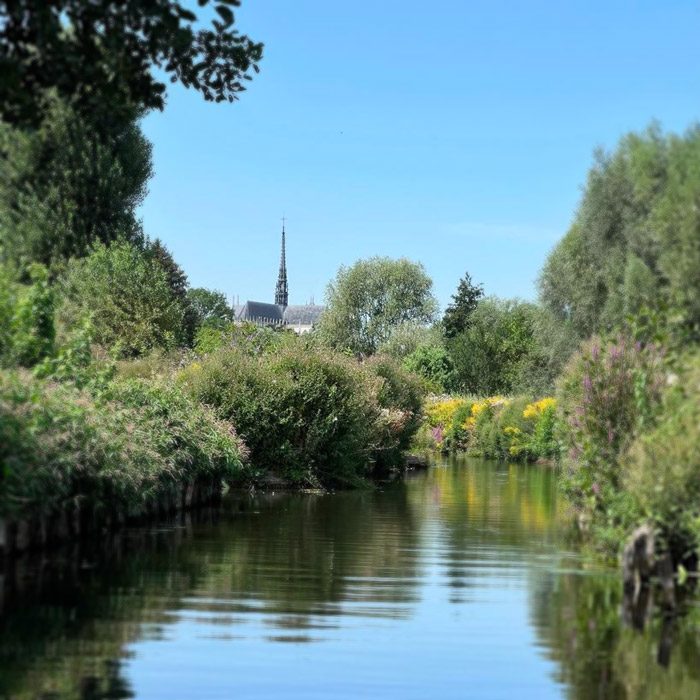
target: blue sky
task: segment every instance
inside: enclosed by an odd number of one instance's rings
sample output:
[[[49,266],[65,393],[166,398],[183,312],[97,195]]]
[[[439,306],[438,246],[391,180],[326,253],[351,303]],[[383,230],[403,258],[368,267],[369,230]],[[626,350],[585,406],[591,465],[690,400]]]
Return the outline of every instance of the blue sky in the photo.
[[[195,286],[207,286],[244,299],[273,300],[278,265],[280,217],[287,216],[290,303],[319,299],[339,266],[370,255],[404,256],[422,262],[434,280],[436,295],[444,308],[465,270],[491,294],[535,298],[537,275],[546,254],[570,224],[596,146],[612,147],[623,133],[644,128],[654,118],[668,130],[681,131],[700,116],[700,4],[689,0],[521,1],[415,0],[245,0],[236,15],[238,28],[266,45],[262,71],[234,105],[205,103],[195,92],[171,87],[166,111],[147,116],[143,126],[154,147],[155,176],[141,213],[147,233],[167,243]]]

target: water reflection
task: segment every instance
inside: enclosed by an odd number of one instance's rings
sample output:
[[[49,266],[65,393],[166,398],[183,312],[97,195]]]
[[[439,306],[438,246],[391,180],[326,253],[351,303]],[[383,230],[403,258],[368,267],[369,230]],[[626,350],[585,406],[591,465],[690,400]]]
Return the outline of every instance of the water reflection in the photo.
[[[653,614],[641,633],[622,621],[620,582],[615,572],[585,569],[580,558],[568,550],[561,535],[565,518],[557,501],[556,472],[542,467],[516,467],[456,459],[379,491],[321,495],[283,494],[231,498],[220,510],[205,511],[162,527],[127,532],[98,547],[67,550],[58,556],[25,559],[3,573],[0,624],[0,697],[34,698],[219,697],[327,697],[418,697],[649,698],[700,697],[698,610],[692,606],[682,619],[669,620]]]
[[[700,610],[691,599],[675,615],[664,614],[660,608],[650,607],[648,620],[630,620],[625,613],[621,586],[616,572],[606,576],[600,573],[564,575],[548,572],[537,577],[532,586],[532,613],[533,621],[550,657],[556,661],[559,669],[557,677],[570,687],[569,697],[577,699],[602,698],[613,700],[664,700],[668,698],[700,698]]]

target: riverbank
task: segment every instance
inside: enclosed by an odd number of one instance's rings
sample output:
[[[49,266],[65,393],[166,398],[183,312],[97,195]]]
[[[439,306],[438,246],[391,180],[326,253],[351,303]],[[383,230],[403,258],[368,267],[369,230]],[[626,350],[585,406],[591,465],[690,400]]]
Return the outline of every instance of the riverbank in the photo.
[[[362,487],[374,477],[401,465],[404,454],[421,420],[422,395],[418,381],[385,357],[362,362],[288,334],[256,331],[205,354],[172,356],[112,364],[90,359],[81,367],[43,377],[27,370],[0,370],[0,456],[4,469],[0,493],[0,546],[9,553],[174,512],[216,500],[223,486],[263,485],[271,480],[298,489]]]

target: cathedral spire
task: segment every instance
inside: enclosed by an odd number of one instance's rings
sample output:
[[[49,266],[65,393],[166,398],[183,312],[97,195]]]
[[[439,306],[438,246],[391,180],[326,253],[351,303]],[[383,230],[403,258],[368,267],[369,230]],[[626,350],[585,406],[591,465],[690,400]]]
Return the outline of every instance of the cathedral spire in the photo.
[[[286,308],[288,305],[288,286],[286,264],[286,259],[285,240],[286,236],[285,231],[285,220],[283,217],[281,252],[280,264],[275,296],[275,304]]]

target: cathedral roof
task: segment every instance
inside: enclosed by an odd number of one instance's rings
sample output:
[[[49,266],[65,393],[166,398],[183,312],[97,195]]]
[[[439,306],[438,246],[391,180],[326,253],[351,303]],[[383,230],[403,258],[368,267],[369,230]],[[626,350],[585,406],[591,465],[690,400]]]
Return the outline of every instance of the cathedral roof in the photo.
[[[287,307],[284,312],[284,322],[290,325],[314,325],[318,320],[325,307],[320,305],[308,304],[310,305],[292,305]]]
[[[282,324],[284,321],[283,307],[276,304],[252,301],[247,301],[240,311],[237,316],[238,320],[262,323]]]

